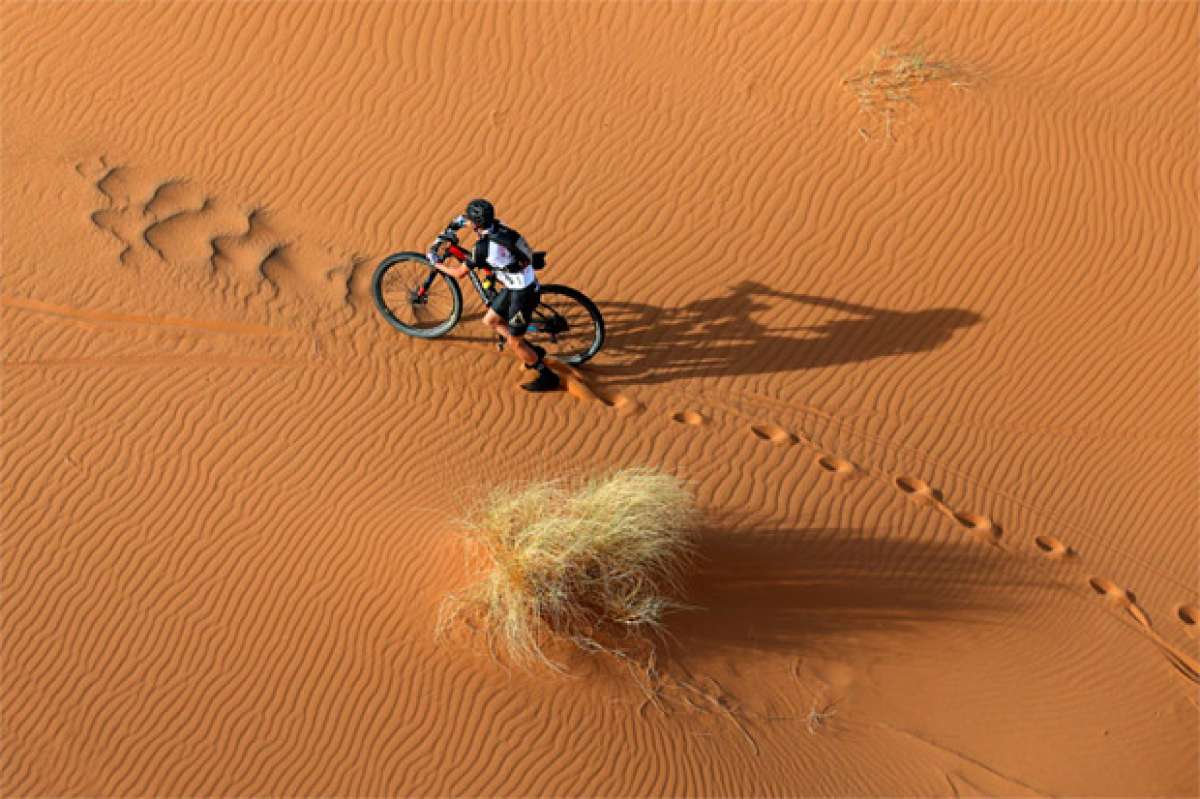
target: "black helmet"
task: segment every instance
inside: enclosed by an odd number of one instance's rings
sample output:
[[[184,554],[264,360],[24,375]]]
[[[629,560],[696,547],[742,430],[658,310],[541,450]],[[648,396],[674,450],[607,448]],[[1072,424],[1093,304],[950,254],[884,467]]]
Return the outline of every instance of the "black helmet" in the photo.
[[[466,208],[465,215],[467,219],[475,225],[481,228],[487,228],[491,227],[495,220],[495,213],[493,205],[486,199],[478,198],[470,201]]]

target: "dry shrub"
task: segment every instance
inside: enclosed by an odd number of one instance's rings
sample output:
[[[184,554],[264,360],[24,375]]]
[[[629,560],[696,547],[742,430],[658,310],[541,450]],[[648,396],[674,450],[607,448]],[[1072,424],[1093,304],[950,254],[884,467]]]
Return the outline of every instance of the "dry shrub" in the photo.
[[[465,522],[468,552],[483,569],[478,582],[444,600],[438,619],[439,635],[461,622],[485,636],[492,651],[521,666],[541,663],[561,671],[563,666],[548,656],[546,646],[554,640],[570,642],[581,650],[642,659],[653,650],[652,637],[660,633],[664,613],[684,607],[678,600],[683,577],[693,560],[694,501],[680,479],[646,469],[625,469],[587,480],[542,482],[496,490]]]
[[[968,88],[973,83],[965,71],[946,61],[933,58],[921,47],[908,48],[882,47],[871,54],[870,63],[856,73],[844,79],[843,83],[857,98],[860,112],[867,115],[869,119],[882,121],[883,135],[886,140],[895,141],[894,124],[901,112],[918,105],[916,93],[925,87],[939,84],[957,88]],[[870,125],[860,128],[859,133],[865,138],[871,138]]]

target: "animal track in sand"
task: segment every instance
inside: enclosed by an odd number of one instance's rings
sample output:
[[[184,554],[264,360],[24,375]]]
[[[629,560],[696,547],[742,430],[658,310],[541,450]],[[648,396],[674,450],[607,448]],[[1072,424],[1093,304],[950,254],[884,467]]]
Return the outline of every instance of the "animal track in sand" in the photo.
[[[941,491],[933,487],[927,482],[919,478],[900,475],[893,478],[893,485],[912,502],[919,507],[932,507],[953,520],[959,525],[981,539],[995,546],[1002,548],[999,542],[1003,534],[1001,527],[993,520],[983,515],[955,510],[946,504]]]
[[[953,517],[962,527],[990,541],[995,542],[1001,538],[1002,534],[1001,528],[992,520],[984,516],[966,512],[954,512]]]
[[[929,483],[918,478],[903,476],[896,476],[893,481],[895,486],[915,504],[924,507],[940,503],[940,492],[936,491]]]
[[[843,458],[833,455],[820,455],[816,460],[817,465],[822,469],[838,480],[847,480],[854,477],[858,474],[858,470],[855,464]]]
[[[1150,619],[1138,605],[1135,595],[1130,591],[1104,578],[1093,577],[1088,579],[1088,585],[1112,607],[1124,610],[1134,619],[1142,630],[1166,657],[1168,661],[1180,674],[1193,683],[1200,684],[1200,663],[1191,655],[1183,651],[1166,640],[1153,629]],[[1199,608],[1193,605],[1183,605],[1176,609],[1179,619],[1186,624],[1195,625]]]
[[[692,426],[701,426],[707,423],[707,418],[697,411],[687,410],[678,412],[671,414],[671,419],[675,422]]]
[[[896,475],[889,478],[893,487],[917,506],[930,507],[951,520],[979,542],[1003,551],[1012,552],[1013,548],[1002,543],[1005,530],[990,516],[956,509],[948,503],[943,493],[922,479],[905,475]],[[1127,612],[1137,624],[1137,628],[1154,642],[1175,669],[1191,682],[1200,684],[1200,663],[1164,639],[1155,631],[1147,614],[1138,604],[1134,594],[1103,578],[1091,578],[1088,585],[1111,606]],[[751,425],[751,431],[760,440],[779,445],[800,443],[815,450],[815,463],[836,480],[862,473],[887,481],[889,477],[872,468],[860,469],[857,465],[831,454],[823,453],[818,445],[806,436],[796,436],[778,425],[762,423]],[[1031,542],[1041,556],[1052,562],[1078,557],[1079,553],[1073,546],[1051,535],[1031,536]],[[1200,606],[1193,604],[1175,605],[1175,612],[1181,624],[1186,625],[1188,635],[1196,639],[1200,620]],[[682,413],[676,413],[672,418],[681,422]]]
[[[761,440],[780,446],[787,446],[796,444],[799,440],[797,436],[790,432],[774,424],[764,424],[752,425],[750,429],[753,434]]]
[[[1109,604],[1126,610],[1138,623],[1147,628],[1151,627],[1149,619],[1136,603],[1136,597],[1132,592],[1117,585],[1111,581],[1103,578],[1093,577],[1088,580],[1089,586]]]
[[[1076,554],[1075,550],[1070,546],[1063,542],[1055,538],[1048,536],[1037,536],[1034,540],[1035,545],[1044,557],[1054,560],[1066,557],[1071,557]]]

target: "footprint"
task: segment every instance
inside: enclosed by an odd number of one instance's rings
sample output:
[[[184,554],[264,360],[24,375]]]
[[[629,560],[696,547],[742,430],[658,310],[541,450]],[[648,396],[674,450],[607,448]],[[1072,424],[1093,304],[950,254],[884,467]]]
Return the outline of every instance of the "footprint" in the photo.
[[[553,371],[559,375],[562,379],[567,392],[578,399],[608,404],[590,384],[586,379],[582,378],[576,370],[555,361],[547,360],[546,364]]]
[[[1137,604],[1135,595],[1130,591],[1121,587],[1106,579],[1093,577],[1088,580],[1089,586],[1109,604],[1126,610],[1140,624],[1149,629],[1151,625],[1149,619]]]
[[[165,264],[195,279],[211,281],[212,288],[247,303],[253,300],[303,302],[307,316],[317,303],[317,315],[325,319],[345,321],[345,310],[354,310],[350,284],[355,271],[339,266],[346,261],[323,246],[303,244],[260,206],[246,211],[244,204],[212,196],[189,178],[156,176],[146,169],[128,166],[109,167],[105,157],[78,163],[75,170],[95,188],[100,206],[89,217],[96,228],[115,238],[123,246],[117,257],[121,264],[136,269],[161,269]],[[333,271],[329,267],[331,262],[339,265]]]
[[[642,405],[629,396],[618,393],[610,393],[592,386],[576,371],[564,365],[552,363],[551,368],[562,378],[567,392],[578,399],[586,401],[596,401],[615,411],[618,416],[628,416],[636,413],[642,409]]]
[[[925,481],[914,477],[898,476],[894,478],[894,485],[908,497],[910,501],[919,506],[929,506],[937,503],[941,500],[937,492]]]
[[[934,488],[927,482],[919,478],[904,476],[895,476],[893,480],[895,487],[908,497],[910,501],[919,506],[926,507],[931,506],[951,518],[962,527],[989,543],[1001,548],[999,541],[1002,536],[1002,528],[988,517],[972,513],[955,511],[946,505],[940,491]]]
[[[123,247],[118,256],[119,263],[129,266],[135,255],[134,243],[143,242],[144,228],[141,212],[125,209],[99,209],[90,215],[91,222],[96,228],[105,232],[114,237]]]
[[[198,195],[186,196],[181,189],[175,190],[170,188],[156,195],[157,210],[151,211],[148,206],[146,213],[156,219],[143,232],[144,241],[163,261],[183,265],[202,265],[214,266],[219,244],[229,245],[248,228],[247,219],[239,210],[220,201],[208,199]],[[195,207],[176,206],[190,200]],[[243,269],[242,274],[253,275],[252,269]],[[182,184],[170,184],[173,188]]]
[[[1132,592],[1106,579],[1093,577],[1088,580],[1089,586],[1109,604],[1127,611],[1140,626],[1144,634],[1157,646],[1168,661],[1180,674],[1193,683],[1200,685],[1200,661],[1167,641],[1153,629],[1149,618],[1136,603],[1136,598]],[[1180,620],[1189,625],[1195,625],[1200,608],[1194,605],[1180,605],[1176,610]]]
[[[198,211],[205,205],[207,199],[199,188],[185,179],[172,179],[160,183],[149,200],[145,204],[144,213],[156,220],[161,220],[185,210]]]
[[[797,443],[799,439],[795,435],[776,425],[767,423],[769,424],[752,425],[750,429],[753,434],[761,440],[780,446],[793,445]]]
[[[993,521],[985,516],[964,512],[954,512],[953,517],[961,526],[978,535],[994,543],[1001,538],[1002,532],[999,526]]]
[[[858,471],[856,467],[852,462],[834,455],[822,455],[816,459],[816,464],[836,479],[841,480],[846,480],[855,476]]]
[[[1044,557],[1051,559],[1057,559],[1074,556],[1076,553],[1073,548],[1058,539],[1048,536],[1037,536],[1034,540],[1035,546],[1040,550]]]
[[[125,247],[118,256],[121,264],[139,269],[160,267],[164,263],[204,276],[229,278],[222,290],[232,289],[243,301],[260,294],[278,295],[282,282],[289,282],[288,290],[302,294],[313,293],[308,269],[302,276],[289,259],[280,258],[284,237],[264,225],[261,210],[248,215],[232,204],[207,196],[199,186],[184,178],[157,179],[146,170],[120,165],[109,170],[93,184],[106,200],[106,206],[91,214],[93,225],[115,237]]]
[[[265,289],[272,293],[277,293],[280,287],[280,280],[297,269],[291,262],[294,256],[291,244],[281,230],[268,220],[268,213],[259,207],[243,215],[242,230],[234,234],[213,236],[208,247],[213,252],[212,263],[214,267],[226,271],[257,290]],[[211,209],[214,205],[210,202],[207,207]]]
[[[153,198],[162,182],[143,169],[123,165],[119,165],[108,170],[94,185],[114,206],[124,207],[137,206],[139,213]]]
[[[673,413],[671,419],[675,422],[692,426],[700,426],[705,424],[707,420],[701,413],[690,410]]]
[[[75,171],[82,177],[96,183],[107,174],[110,170],[106,157],[102,154],[95,157],[89,157],[75,164]]]
[[[621,417],[629,416],[639,412],[642,408],[641,404],[632,398],[622,394],[615,394],[611,396],[606,396],[598,395],[603,403],[614,410]]]

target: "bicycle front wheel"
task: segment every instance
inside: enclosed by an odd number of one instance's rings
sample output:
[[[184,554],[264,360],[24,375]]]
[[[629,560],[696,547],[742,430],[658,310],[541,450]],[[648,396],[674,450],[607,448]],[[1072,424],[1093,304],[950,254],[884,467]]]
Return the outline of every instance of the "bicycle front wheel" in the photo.
[[[604,322],[596,305],[584,294],[568,286],[548,284],[541,287],[539,303],[533,314],[526,336],[528,340],[545,348],[548,354],[565,363],[575,365],[583,363],[596,355],[603,345],[605,336]]]
[[[388,256],[378,266],[372,279],[372,292],[377,309],[392,326],[408,335],[421,338],[436,338],[444,335],[456,325],[462,314],[462,294],[457,281],[445,274],[432,269],[424,255],[414,252],[401,252]]]

